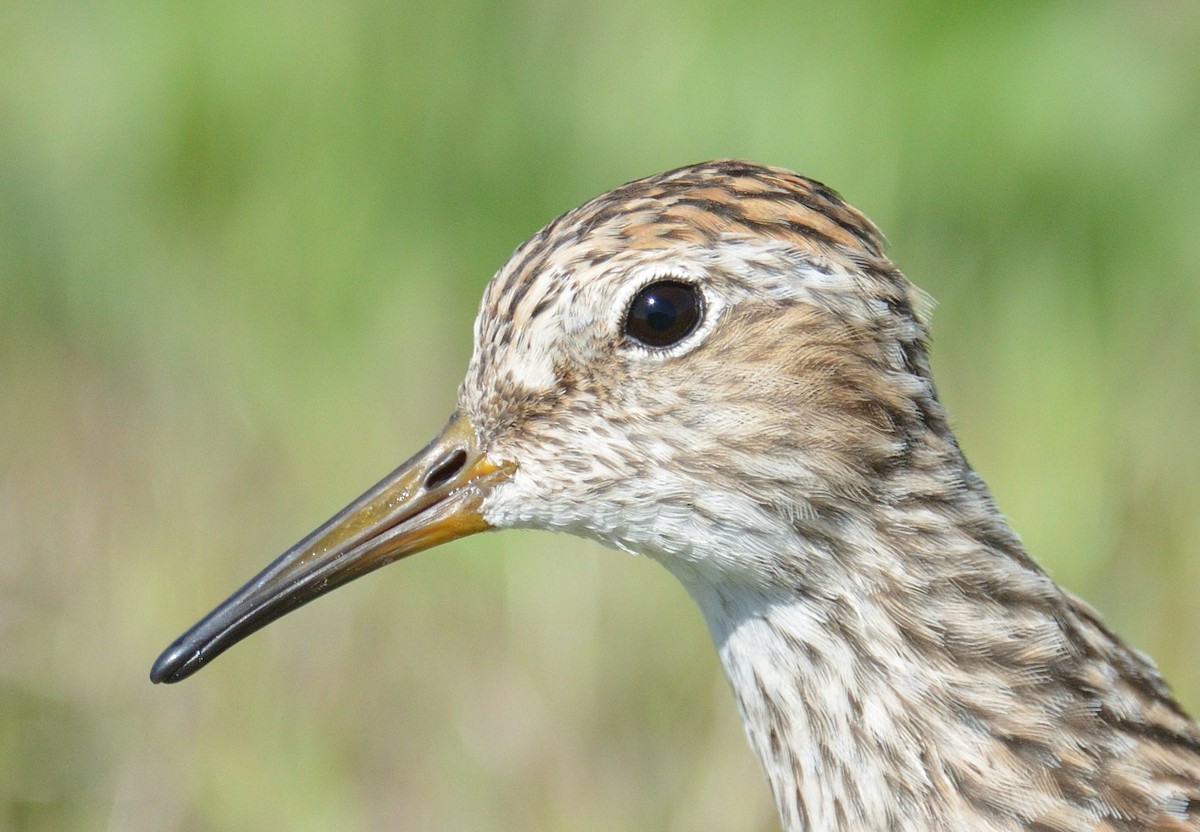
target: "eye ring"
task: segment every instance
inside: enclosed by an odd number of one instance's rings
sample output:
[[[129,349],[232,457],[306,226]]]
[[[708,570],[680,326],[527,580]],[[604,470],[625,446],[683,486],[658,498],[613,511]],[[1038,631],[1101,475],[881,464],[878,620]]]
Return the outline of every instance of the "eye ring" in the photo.
[[[669,279],[652,282],[639,290],[630,303],[626,313],[623,329],[625,335],[643,346],[658,349],[669,347],[681,341],[696,330],[703,319],[705,310],[703,295],[696,284],[678,279]]]

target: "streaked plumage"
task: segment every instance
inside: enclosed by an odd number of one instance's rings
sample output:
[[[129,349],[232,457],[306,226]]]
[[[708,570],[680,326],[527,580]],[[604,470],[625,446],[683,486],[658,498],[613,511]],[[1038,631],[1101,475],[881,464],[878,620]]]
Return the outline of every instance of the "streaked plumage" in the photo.
[[[535,527],[569,532],[656,559],[679,578],[704,612],[786,830],[1200,830],[1200,729],[1177,705],[1150,660],[1114,637],[1090,608],[1055,584],[1032,561],[959,450],[930,378],[921,295],[886,257],[875,226],[826,187],[790,172],[736,160],[687,167],[624,185],[557,219],[519,248],[488,286],[475,328],[475,350],[449,431],[330,526],[300,545],[166,652],[153,671],[156,681],[181,679],[241,636],[330,587],[419,548],[483,528]],[[666,279],[682,280],[702,293],[705,316],[695,331],[668,348],[647,349],[622,332],[630,302],[647,285]],[[282,579],[283,570],[308,570],[329,551],[349,552],[356,566]],[[470,521],[442,533],[450,514]]]

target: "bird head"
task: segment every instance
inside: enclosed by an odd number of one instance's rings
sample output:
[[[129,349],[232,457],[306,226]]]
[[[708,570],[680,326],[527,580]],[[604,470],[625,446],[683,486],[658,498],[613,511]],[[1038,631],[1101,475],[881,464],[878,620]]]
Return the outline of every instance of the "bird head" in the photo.
[[[533,527],[573,533],[659,559],[698,596],[705,587],[778,584],[781,573],[814,581],[822,564],[804,561],[807,542],[843,537],[846,512],[875,500],[881,484],[916,453],[930,422],[942,419],[929,375],[918,292],[883,255],[880,236],[870,221],[823,185],[790,172],[743,162],[723,161],[691,166],[627,184],[561,216],[520,247],[487,287],[476,323],[474,351],[451,422],[424,450],[286,553],[167,649],[151,671],[154,681],[179,681],[248,634],[320,594],[408,554],[482,530]]]

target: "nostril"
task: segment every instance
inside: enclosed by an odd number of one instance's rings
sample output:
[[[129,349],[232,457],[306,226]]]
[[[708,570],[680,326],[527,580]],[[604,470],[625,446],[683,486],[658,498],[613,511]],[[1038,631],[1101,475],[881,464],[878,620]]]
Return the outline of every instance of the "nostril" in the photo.
[[[466,463],[467,455],[463,449],[456,449],[445,456],[427,475],[424,484],[425,490],[433,490],[444,484],[458,473]]]

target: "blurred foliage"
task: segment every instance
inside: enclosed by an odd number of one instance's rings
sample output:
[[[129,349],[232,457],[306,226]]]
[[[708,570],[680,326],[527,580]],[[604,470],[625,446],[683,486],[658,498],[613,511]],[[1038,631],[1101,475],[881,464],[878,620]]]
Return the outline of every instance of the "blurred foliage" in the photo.
[[[1200,703],[1200,233],[1200,7],[1194,3],[675,3],[198,2],[0,0],[0,647],[0,830],[775,829],[773,814],[698,612],[660,568],[571,539],[528,533],[491,534],[416,558],[339,592],[260,633],[184,686],[152,688],[145,673],[161,647],[283,548],[424,443],[448,413],[470,349],[470,325],[483,284],[514,246],[555,215],[622,181],[703,158],[736,155],[802,170],[836,187],[888,231],[898,263],[938,300],[934,365],[964,446],[1039,559],[1157,659],[1193,713]]]

